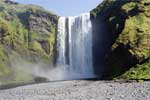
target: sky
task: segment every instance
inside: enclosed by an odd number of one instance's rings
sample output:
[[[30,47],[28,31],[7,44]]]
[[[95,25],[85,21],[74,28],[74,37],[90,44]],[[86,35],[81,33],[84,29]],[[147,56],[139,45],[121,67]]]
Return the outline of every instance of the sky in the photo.
[[[102,0],[13,0],[19,2],[19,3],[28,4],[33,4],[41,6],[50,11],[60,16],[72,16],[79,15],[79,14],[88,12],[92,9],[96,7],[97,5],[101,3]]]

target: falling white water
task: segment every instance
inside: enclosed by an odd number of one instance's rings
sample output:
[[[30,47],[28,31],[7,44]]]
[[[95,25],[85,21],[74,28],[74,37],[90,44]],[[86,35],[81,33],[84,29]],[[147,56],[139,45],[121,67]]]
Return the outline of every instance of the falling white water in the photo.
[[[94,77],[93,67],[92,56],[92,26],[90,18],[90,13],[84,13],[79,16],[71,17],[60,17],[58,22],[58,26],[57,45],[57,69],[62,70],[60,71],[66,74],[64,78],[65,79],[71,79],[86,78],[90,78]]]
[[[66,22],[66,18],[65,17],[61,17],[60,19],[59,17],[58,23],[58,27],[57,42],[57,48],[59,57],[57,59],[57,64],[61,64],[59,65],[64,64],[66,64],[65,51],[66,51],[65,48],[66,50],[65,45],[66,30],[66,24],[65,26]]]

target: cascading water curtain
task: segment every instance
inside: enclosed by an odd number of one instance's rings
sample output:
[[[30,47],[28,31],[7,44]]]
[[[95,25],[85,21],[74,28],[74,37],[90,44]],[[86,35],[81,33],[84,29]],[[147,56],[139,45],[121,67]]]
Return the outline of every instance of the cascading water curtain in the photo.
[[[93,67],[92,54],[92,24],[90,18],[90,13],[84,13],[79,16],[71,17],[60,17],[58,22],[58,26],[57,43],[57,52],[58,50],[57,56],[58,54],[57,61],[57,65],[58,69],[60,67],[67,73],[65,74],[69,74],[68,77],[69,79],[69,75],[71,79],[78,78],[90,78],[94,77]],[[63,69],[62,67],[63,65]]]

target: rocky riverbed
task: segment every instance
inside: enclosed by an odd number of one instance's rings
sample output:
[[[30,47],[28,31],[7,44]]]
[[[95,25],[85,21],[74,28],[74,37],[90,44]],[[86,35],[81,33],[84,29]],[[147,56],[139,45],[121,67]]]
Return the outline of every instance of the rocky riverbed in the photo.
[[[135,82],[128,83],[120,82],[112,82],[100,81],[82,80],[77,80],[73,81],[69,81],[55,82],[38,84],[23,86],[10,89],[2,90],[0,90],[0,100],[150,100],[150,82],[139,83]]]

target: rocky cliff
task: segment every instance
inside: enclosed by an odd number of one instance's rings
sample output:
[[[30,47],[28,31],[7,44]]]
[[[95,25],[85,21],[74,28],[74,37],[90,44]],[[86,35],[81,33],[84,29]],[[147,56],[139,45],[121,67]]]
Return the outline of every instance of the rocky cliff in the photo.
[[[150,0],[104,0],[100,5],[91,11],[93,28],[93,55],[95,71],[98,74],[105,73],[103,77],[112,79],[113,78],[140,79],[150,79],[150,62],[149,64],[150,53]],[[51,66],[53,61],[56,58],[54,57],[56,38],[56,32],[58,16],[47,11],[40,7],[32,5],[25,5],[14,2],[7,0],[1,0],[0,3],[0,82],[14,82],[35,81],[44,80],[43,78],[39,78],[33,79],[35,74],[29,73],[33,70],[43,67]]]
[[[55,36],[58,16],[47,11],[40,7],[32,5],[26,5],[18,4],[18,3],[7,0],[1,0],[0,3],[0,81],[19,81],[30,80],[32,75],[28,75],[23,72],[17,71],[17,68],[26,67],[25,63],[29,63],[28,67],[32,67],[32,64],[40,63],[44,63],[46,65],[51,65],[53,61],[54,52]]]
[[[150,0],[104,0],[99,6],[92,11],[91,12],[92,18],[94,22],[96,27],[96,35],[100,40],[97,39],[95,43],[97,43],[95,47],[97,46],[98,47],[102,46],[105,50],[107,52],[103,52],[103,57],[105,60],[105,77],[114,78],[118,77],[130,79],[150,79],[150,66],[149,62],[150,54]],[[103,22],[103,25],[99,24]],[[100,43],[103,43],[103,45],[100,45]],[[98,57],[96,61],[97,63],[98,61]],[[101,28],[102,26],[106,28]],[[103,31],[99,30],[103,29]],[[100,50],[99,48],[99,52],[101,52]]]

